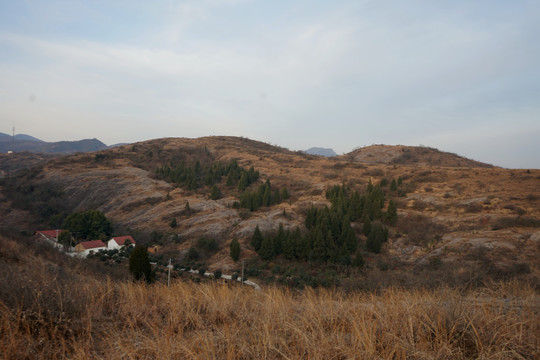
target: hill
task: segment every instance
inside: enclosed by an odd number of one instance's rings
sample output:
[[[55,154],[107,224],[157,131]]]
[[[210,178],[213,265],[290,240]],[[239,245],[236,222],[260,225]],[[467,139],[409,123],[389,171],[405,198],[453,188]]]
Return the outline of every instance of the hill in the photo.
[[[331,158],[310,155],[243,138],[229,137],[206,137],[197,139],[172,138],[152,140],[96,152],[43,159],[30,171],[23,171],[15,178],[0,182],[3,200],[0,204],[0,227],[32,232],[39,226],[61,226],[59,222],[66,213],[91,209],[101,210],[112,220],[118,233],[130,233],[141,243],[160,246],[159,255],[183,264],[187,252],[191,247],[200,249],[199,265],[232,273],[239,270],[239,264],[229,257],[229,245],[235,237],[241,244],[241,256],[250,275],[267,282],[279,282],[297,286],[339,286],[352,289],[395,285],[411,287],[447,284],[480,283],[486,279],[517,278],[540,283],[538,265],[540,230],[540,170],[510,170],[492,167],[435,150],[406,148],[420,160],[404,164],[380,157],[374,164],[375,155],[367,163],[352,154]],[[319,209],[332,208],[332,200],[326,193],[337,185],[345,185],[344,193],[366,196],[370,183],[384,194],[381,214],[387,214],[390,199],[397,205],[397,223],[388,223],[385,217],[374,218],[373,223],[381,223],[388,229],[388,238],[378,253],[369,250],[364,219],[361,215],[350,222],[358,250],[349,259],[355,260],[360,256],[365,259],[363,276],[353,276],[344,268],[332,263],[299,262],[278,254],[269,262],[261,260],[250,243],[256,225],[266,237],[279,234],[280,225],[292,233],[297,227],[307,236],[306,218],[313,207]],[[242,190],[232,174],[223,175],[234,161],[238,166],[234,173],[238,176],[252,167],[260,176]],[[268,179],[272,192],[265,205],[255,207],[252,201]],[[215,240],[216,246],[206,252],[202,238]],[[280,194],[286,189],[290,197],[277,200],[275,189]],[[428,164],[435,154],[442,160],[435,166]],[[169,226],[173,218],[177,220],[176,228]],[[341,222],[334,231],[339,232],[344,227]],[[220,194],[213,196],[214,185]]]
[[[67,154],[81,152],[97,151],[108,148],[105,144],[96,139],[87,139],[75,141],[46,142],[28,135],[21,134],[15,135],[15,140],[13,137],[6,134],[0,133],[0,153],[7,153],[8,151],[21,152],[28,151],[26,152],[40,153]]]
[[[333,149],[328,148],[312,147],[312,148],[305,150],[305,153],[313,155],[318,155],[322,156],[329,157],[337,156]]]
[[[488,168],[493,166],[459,156],[453,153],[443,152],[433,148],[425,147],[416,147],[399,145],[395,146],[385,145],[373,145],[357,149],[343,156],[345,158],[351,161],[370,164],[397,164],[408,165],[431,166],[458,167],[477,167]]]

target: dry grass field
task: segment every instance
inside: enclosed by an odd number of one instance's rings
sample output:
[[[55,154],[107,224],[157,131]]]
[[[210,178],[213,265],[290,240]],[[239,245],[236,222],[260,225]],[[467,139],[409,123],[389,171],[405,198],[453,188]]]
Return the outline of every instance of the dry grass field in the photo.
[[[169,287],[163,284],[147,285],[108,277],[83,262],[70,259],[44,246],[0,238],[0,264],[3,270],[0,276],[0,355],[4,359],[326,359],[537,359],[540,355],[540,295],[537,289],[515,282],[498,282],[473,290],[462,290],[443,287],[432,290],[400,290],[389,288],[376,292],[341,292],[337,290],[305,290],[300,292],[270,287],[258,292],[246,287],[221,285],[214,282],[198,284],[177,280]]]

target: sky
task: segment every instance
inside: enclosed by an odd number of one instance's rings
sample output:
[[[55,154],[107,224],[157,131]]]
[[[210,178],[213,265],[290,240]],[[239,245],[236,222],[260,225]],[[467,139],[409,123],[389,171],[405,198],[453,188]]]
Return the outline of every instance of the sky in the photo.
[[[295,150],[317,147],[333,148],[339,155],[370,144],[429,146],[499,166],[511,168],[540,168],[540,1],[534,0],[380,0],[328,1],[306,0],[182,0],[102,0],[0,0],[0,132],[29,134],[46,141],[76,140],[95,137],[109,145],[165,137],[197,137],[213,135],[242,136]]]

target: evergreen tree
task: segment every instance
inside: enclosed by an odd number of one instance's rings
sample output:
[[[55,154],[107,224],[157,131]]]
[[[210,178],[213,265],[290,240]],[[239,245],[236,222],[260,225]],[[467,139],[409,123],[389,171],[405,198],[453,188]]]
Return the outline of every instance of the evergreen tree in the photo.
[[[370,218],[366,216],[365,218],[364,216],[363,231],[364,235],[369,236],[369,235],[371,231],[371,227],[372,229]]]
[[[177,222],[176,218],[172,218],[169,223],[169,225],[171,228],[175,228],[177,226]]]
[[[282,245],[282,249],[284,257],[288,259],[293,259],[295,256],[295,240],[290,232],[287,231],[284,238]]]
[[[363,257],[360,252],[357,252],[355,257],[352,263],[352,265],[356,267],[361,268],[365,265],[365,262]]]
[[[274,190],[274,194],[272,199],[272,203],[274,204],[278,204],[281,203],[281,199],[279,189],[277,188],[275,189]]]
[[[325,240],[325,239],[320,229],[320,228],[315,231],[313,239],[313,246],[311,252],[311,257],[313,260],[323,262],[327,260],[327,248]]]
[[[286,187],[285,186],[282,190],[281,194],[281,198],[284,200],[288,200],[290,197],[290,195]]]
[[[394,225],[396,223],[397,219],[397,208],[395,202],[392,200],[390,200],[386,214],[386,216],[387,220],[390,225]]]
[[[282,249],[283,243],[285,239],[285,232],[283,226],[284,225],[280,223],[278,231],[276,235],[273,239],[274,255],[278,255],[282,253]]]
[[[191,209],[189,203],[189,201],[187,201],[184,208],[184,212],[188,215],[191,213]]]
[[[271,193],[270,187],[265,185],[264,188],[265,189],[264,192],[262,199],[262,206],[266,206],[264,207],[270,206],[272,202]]]
[[[233,239],[230,246],[230,255],[231,257],[235,262],[239,260],[240,252],[241,251],[239,242],[238,241],[236,238],[233,238]]]
[[[394,178],[391,183],[390,190],[393,191],[397,191],[397,186],[396,181]]]
[[[348,250],[349,254],[353,253],[357,250],[358,244],[358,242],[353,229],[349,226],[345,229],[344,234],[345,239],[344,243],[344,247]]]
[[[366,244],[368,250],[375,253],[379,253],[381,249],[382,245],[387,239],[387,232],[385,235],[385,228],[380,224],[374,224],[368,237]]]
[[[259,256],[264,260],[271,260],[274,256],[274,248],[272,238],[267,236],[263,240],[261,246],[259,250]]]
[[[257,224],[253,234],[250,242],[256,252],[258,252],[261,246],[263,239],[263,237],[258,226]]]
[[[247,175],[246,172],[242,172],[240,179],[238,183],[238,190],[243,191],[245,190],[248,185],[247,179]]]
[[[145,246],[137,245],[132,252],[129,259],[129,270],[133,275],[136,280],[143,280],[149,283],[154,282],[154,276],[149,259],[148,252]]]
[[[217,186],[215,185],[214,185],[211,190],[211,198],[212,200],[216,200],[220,198],[221,198],[221,192]]]

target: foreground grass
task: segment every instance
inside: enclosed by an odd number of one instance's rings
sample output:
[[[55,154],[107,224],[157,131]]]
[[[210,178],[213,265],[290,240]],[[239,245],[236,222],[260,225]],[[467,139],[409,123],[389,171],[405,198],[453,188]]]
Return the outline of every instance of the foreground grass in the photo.
[[[387,290],[377,293],[345,293],[329,290],[308,290],[297,292],[276,288],[267,288],[260,292],[241,286],[230,287],[213,283],[197,284],[178,281],[169,288],[162,284],[147,285],[88,276],[75,268],[59,268],[40,258],[32,258],[32,264],[22,254],[10,257],[16,250],[0,252],[0,262],[5,270],[0,278],[0,357],[7,359],[338,359],[536,359],[540,357],[540,296],[537,290],[518,283],[495,283],[485,288],[467,291],[445,288],[434,290]]]

